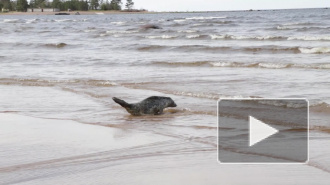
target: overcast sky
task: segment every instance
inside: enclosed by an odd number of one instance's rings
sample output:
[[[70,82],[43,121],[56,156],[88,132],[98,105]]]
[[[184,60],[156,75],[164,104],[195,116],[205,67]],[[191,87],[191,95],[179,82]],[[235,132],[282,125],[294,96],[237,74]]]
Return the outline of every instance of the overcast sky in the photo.
[[[132,0],[135,4],[135,8],[139,9],[142,8],[146,9],[150,11],[210,11],[233,10],[237,10],[260,9],[279,9],[302,8],[329,7],[330,7],[330,0]],[[123,4],[125,4],[127,0],[122,0]]]

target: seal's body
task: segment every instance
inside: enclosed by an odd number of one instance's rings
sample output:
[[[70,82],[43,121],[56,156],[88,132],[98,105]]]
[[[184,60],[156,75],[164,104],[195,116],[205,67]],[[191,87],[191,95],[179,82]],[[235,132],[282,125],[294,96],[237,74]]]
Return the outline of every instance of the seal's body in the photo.
[[[160,29],[162,28],[158,26],[153,24],[146,24],[148,25],[144,25],[140,27],[145,30],[152,29]]]
[[[126,109],[131,115],[138,116],[149,114],[156,115],[162,114],[164,109],[168,107],[175,107],[177,106],[173,100],[169,97],[152,96],[140,102],[131,104],[128,103],[123,100],[119,99],[115,97],[113,99],[114,101]]]

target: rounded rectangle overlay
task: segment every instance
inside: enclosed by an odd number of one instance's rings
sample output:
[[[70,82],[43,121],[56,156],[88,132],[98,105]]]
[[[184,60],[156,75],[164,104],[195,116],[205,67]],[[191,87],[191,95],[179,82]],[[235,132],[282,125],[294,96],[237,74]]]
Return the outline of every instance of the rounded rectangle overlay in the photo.
[[[307,99],[299,98],[237,98],[232,99],[228,98],[224,99],[218,99],[217,105],[218,123],[218,161],[222,164],[304,164],[308,162],[309,154],[309,103]]]

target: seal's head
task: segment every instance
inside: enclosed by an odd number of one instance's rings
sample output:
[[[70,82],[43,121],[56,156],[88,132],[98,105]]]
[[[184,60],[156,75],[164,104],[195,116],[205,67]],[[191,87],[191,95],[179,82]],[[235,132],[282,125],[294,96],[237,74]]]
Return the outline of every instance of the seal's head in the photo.
[[[169,97],[166,97],[167,101],[168,101],[168,105],[166,106],[171,107],[176,107],[177,106],[175,102]]]

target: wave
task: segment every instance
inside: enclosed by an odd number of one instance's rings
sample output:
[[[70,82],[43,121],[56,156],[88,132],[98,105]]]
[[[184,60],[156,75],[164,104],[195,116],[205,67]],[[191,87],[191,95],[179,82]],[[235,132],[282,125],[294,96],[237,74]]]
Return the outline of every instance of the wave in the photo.
[[[86,22],[89,20],[87,19],[56,19],[54,20],[47,20],[44,22],[59,22],[57,23],[66,22]]]
[[[241,40],[285,40],[289,37],[279,36],[241,36],[227,35],[229,34],[223,35],[216,35],[212,34],[214,35],[210,35],[211,39],[215,40],[220,39],[224,39]]]
[[[170,46],[164,45],[152,45],[142,46],[138,44],[136,49],[140,51],[147,51],[151,52],[154,51],[169,50],[173,51],[192,52],[210,52],[215,53],[215,52],[219,53],[224,52],[233,52],[238,53],[236,52],[251,53],[263,53],[282,54],[286,53],[291,54],[300,54],[298,53],[307,54],[326,54],[330,53],[330,48],[328,47],[305,48],[299,47],[289,47],[272,45],[268,45],[257,47],[240,47],[218,46],[195,45]],[[152,36],[146,37],[152,39],[172,39],[179,36],[170,36],[164,35],[162,36]],[[196,35],[190,38],[198,37]]]
[[[152,39],[173,39],[179,37],[176,35],[161,35],[159,36],[145,36],[145,38]]]
[[[277,26],[276,29],[279,30],[289,30],[294,28],[283,26]]]
[[[286,26],[278,26],[272,29],[279,30],[293,30],[301,32],[310,31],[316,30],[314,31],[323,30],[330,30],[330,27],[302,27]]]
[[[203,27],[201,28],[210,27],[214,27],[214,24],[212,23],[195,23],[197,24],[192,24],[191,27]]]
[[[253,63],[233,62],[224,62],[204,61],[197,61],[195,62],[154,62],[151,64],[158,65],[172,66],[193,67],[201,66],[210,67],[218,67],[247,68],[260,68],[277,69],[294,68],[315,69],[330,69],[330,63],[310,64],[305,64],[285,63],[275,63],[257,62]]]
[[[5,19],[4,18],[3,23],[20,23],[25,22],[23,20],[19,19]]]
[[[116,22],[111,22],[111,24],[120,25],[126,24],[126,22],[120,21]]]
[[[57,22],[74,22],[74,20],[72,19],[57,19],[53,21]]]
[[[269,45],[271,46],[257,47],[237,47],[217,46],[195,45],[172,46],[158,45],[148,45],[150,46],[137,47],[137,50],[144,51],[151,51],[170,50],[174,51],[193,52],[211,52],[215,53],[215,52],[219,53],[224,52],[236,52],[257,53],[270,53],[274,54],[279,53],[301,53],[301,52],[299,47],[283,47],[275,46]]]
[[[310,129],[310,130],[315,131],[317,131],[326,133],[330,133],[330,127],[324,126],[312,126]]]
[[[152,88],[149,87],[147,89],[145,86],[141,87],[140,85],[144,84],[146,83],[123,83],[122,86],[129,88],[139,89],[150,90],[161,92],[166,94],[170,94],[180,96],[184,96],[198,98],[209,99],[217,101],[217,100],[222,99],[243,99],[241,98],[248,99],[256,99],[263,98],[265,97],[258,96],[238,95],[240,94],[234,95],[229,95],[216,93],[204,92],[198,92],[176,91],[162,89]],[[290,99],[285,100],[287,101],[280,100],[273,102],[275,101],[269,101],[261,99],[261,100],[257,102],[258,104],[269,105],[286,108],[297,109],[306,108],[306,104],[304,99],[302,99],[298,102],[294,101],[290,101]],[[322,101],[319,101],[319,103],[310,103],[314,101],[310,99],[309,107],[311,112],[325,113],[328,114],[330,113],[330,104],[327,103]],[[183,112],[188,112],[196,114],[215,115],[216,115],[216,111],[205,111],[191,110],[187,108]],[[198,62],[197,66],[198,65],[201,65],[206,62]],[[178,111],[174,110],[172,110],[176,113]]]
[[[23,43],[17,42],[19,43],[0,43],[0,45],[4,45],[8,47],[8,46],[15,47],[25,47],[23,48],[29,47],[40,48],[44,48],[48,49],[55,48],[59,49],[70,46],[71,47],[75,47],[75,45],[71,45],[64,43]]]
[[[326,113],[329,114],[330,112],[330,104],[328,104],[324,102],[319,102],[319,103],[312,105],[311,106],[311,111],[316,112]]]
[[[184,19],[191,20],[202,20],[217,19],[224,19],[228,17],[189,17]]]
[[[29,24],[38,22],[40,19],[26,19],[26,22],[25,23]]]
[[[13,85],[32,86],[46,86],[44,87],[51,86],[60,85],[75,84],[103,87],[108,87],[115,86],[119,85],[117,83],[105,80],[92,80],[94,79],[86,80],[79,80],[75,79],[69,80],[52,80],[40,79],[20,78],[0,78],[0,84],[3,85]]]
[[[330,47],[317,47],[313,48],[299,48],[299,50],[301,53],[310,54],[325,54],[330,53]]]
[[[299,25],[303,26],[314,25],[317,23],[307,22],[293,22],[289,23],[285,23],[281,25],[286,26],[301,26]]]
[[[176,32],[183,33],[195,33],[199,31],[195,30],[179,30]]]
[[[137,33],[140,31],[136,30],[132,30],[130,31],[124,30],[113,30],[109,31],[106,31],[107,34],[128,34]]]
[[[166,46],[154,45],[148,45],[150,46],[146,46],[138,47],[137,50],[140,51],[153,51],[162,50],[168,48]]]
[[[51,43],[49,44],[44,44],[44,46],[52,48],[62,48],[67,46],[67,44],[65,43],[54,43],[56,44]]]
[[[203,35],[196,34],[192,35],[186,35],[186,38],[191,39],[204,38],[209,37],[207,35]]]
[[[330,41],[330,36],[325,35],[323,36],[308,36],[310,35],[302,36],[279,36],[273,35],[255,36],[235,35],[231,35],[227,34],[221,35],[212,34],[210,35],[203,35],[198,37],[201,38],[210,38],[213,40],[248,40],[263,41],[267,40],[274,41],[283,41],[287,40],[289,41],[293,40],[312,41]],[[153,36],[144,36],[144,38],[157,39],[166,39],[177,38],[180,36],[176,35],[157,35]],[[139,31],[110,31],[106,33],[114,33],[112,34],[121,33],[129,34],[132,33],[136,33]],[[180,30],[176,32],[183,33],[195,33],[199,31],[195,30]],[[189,38],[195,38],[191,35],[187,35],[184,37]],[[195,39],[197,34],[193,34],[196,36]]]
[[[313,41],[330,41],[330,36],[291,36],[293,37],[288,37],[287,40],[298,40]]]
[[[300,101],[296,101],[284,100],[286,101],[280,100],[271,101],[267,100],[263,100],[257,101],[258,104],[269,105],[279,107],[293,108],[295,109],[306,108],[308,104],[303,99]]]
[[[179,23],[187,21],[188,20],[182,19],[177,19],[172,21]]]
[[[243,36],[227,35],[216,35],[212,34],[214,35],[210,35],[211,39],[215,40],[219,39],[223,39],[240,40],[294,40],[313,41],[330,41],[330,36],[293,36],[289,37],[285,36],[272,36],[268,35],[264,36]]]

